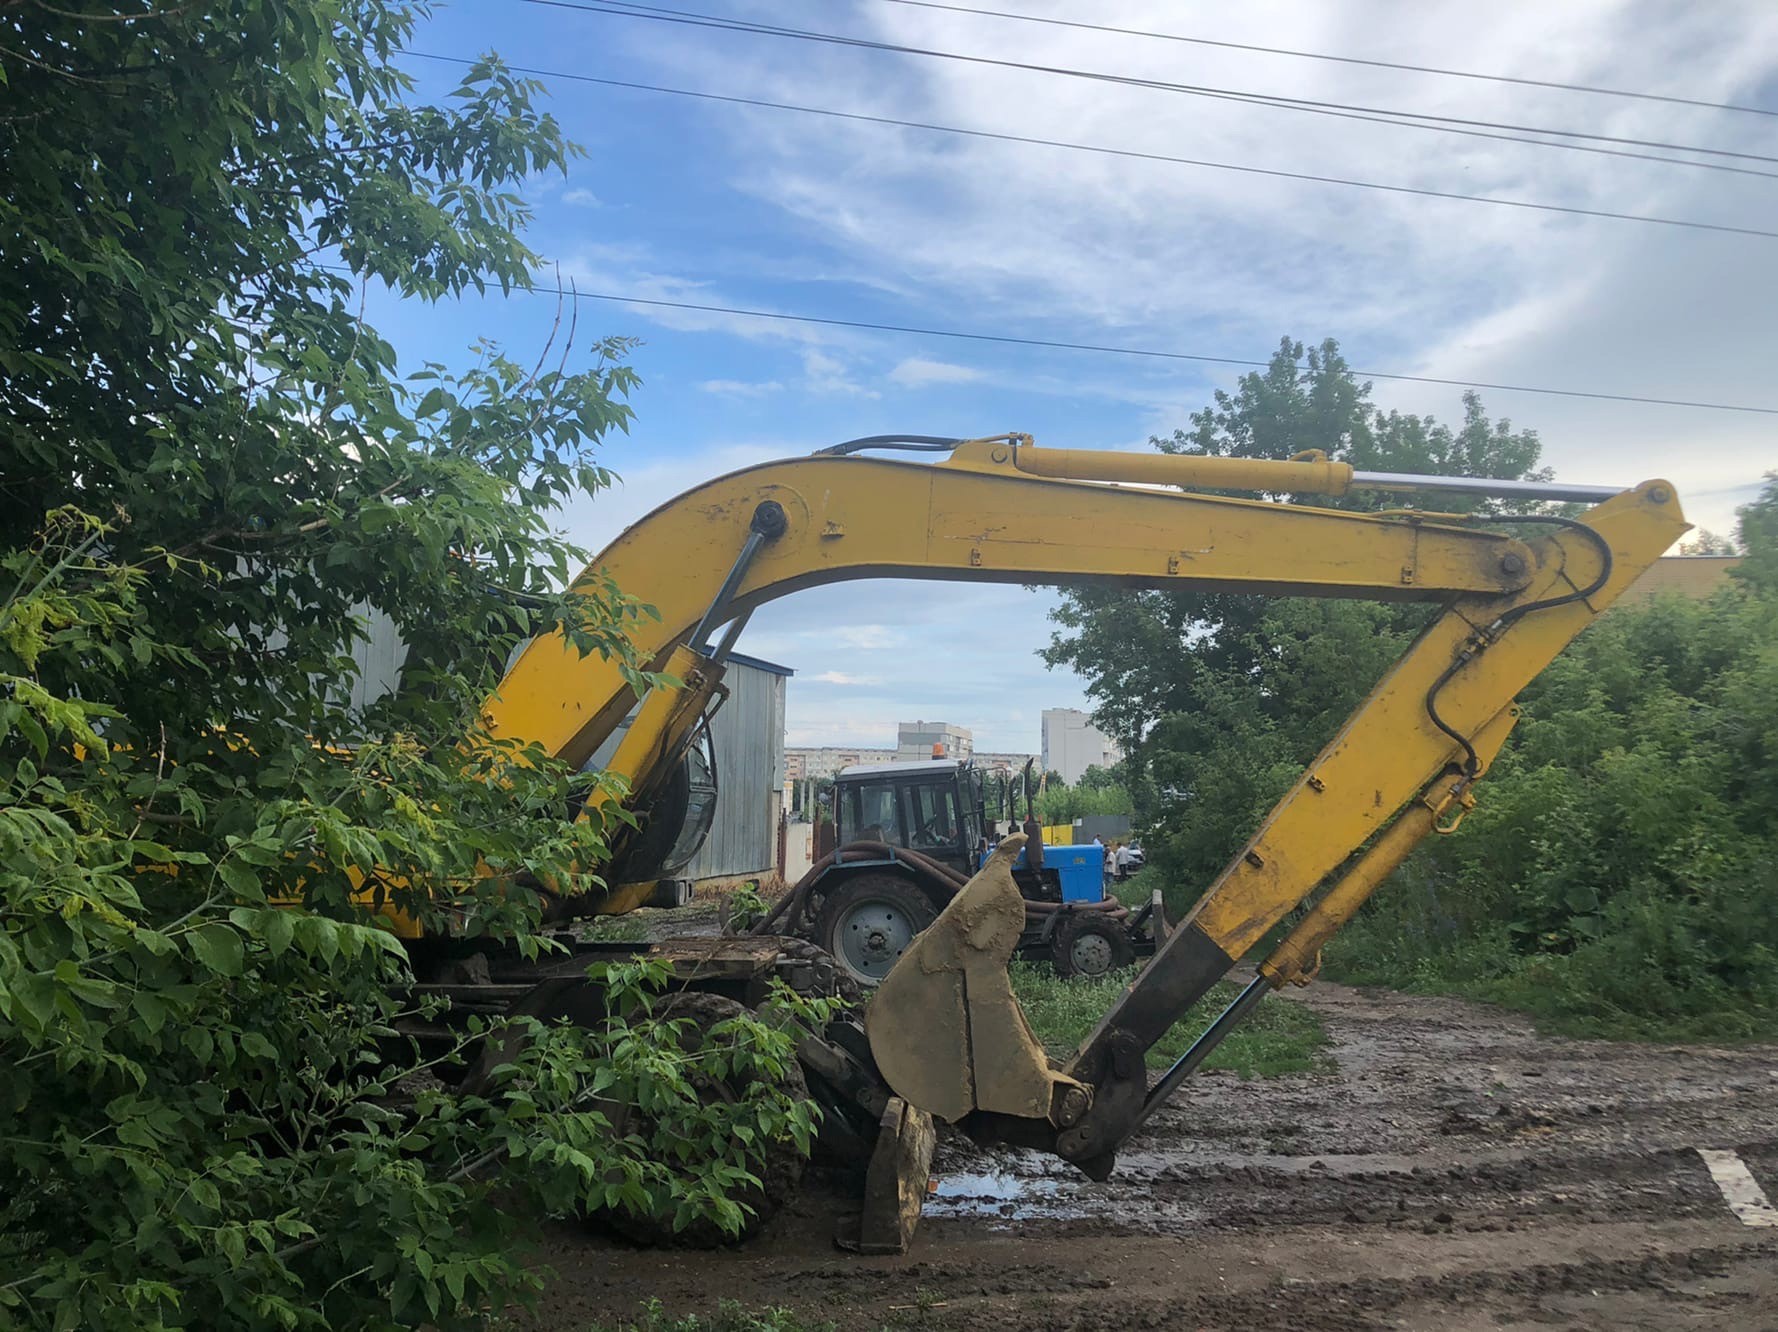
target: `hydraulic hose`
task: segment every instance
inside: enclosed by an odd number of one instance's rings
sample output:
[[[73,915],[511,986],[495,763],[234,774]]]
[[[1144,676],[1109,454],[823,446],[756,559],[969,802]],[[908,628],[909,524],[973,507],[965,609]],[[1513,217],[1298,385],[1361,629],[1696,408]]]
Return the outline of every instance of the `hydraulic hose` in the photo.
[[[944,888],[949,896],[962,889],[968,881],[961,873],[918,852],[878,842],[852,842],[819,859],[748,933],[756,936],[775,933],[781,922],[793,930],[806,905],[814,885],[824,872],[836,865],[854,861],[891,859],[907,865],[931,887]],[[1129,909],[1113,897],[1097,901],[1066,904],[1026,900],[1027,918],[1041,919],[1065,908],[1102,913],[1112,920],[1124,920],[1130,916]]]
[[[1613,571],[1613,555],[1610,545],[1597,531],[1575,520],[1555,515],[1515,515],[1501,521],[1509,523],[1540,523],[1560,526],[1580,532],[1593,543],[1601,558],[1601,568],[1595,579],[1586,587],[1540,601],[1528,603],[1504,612],[1485,632],[1472,638],[1428,690],[1424,707],[1434,726],[1461,746],[1465,755],[1462,769],[1465,777],[1473,779],[1481,771],[1479,757],[1470,739],[1447,723],[1437,709],[1438,696],[1451,679],[1505,629],[1530,613],[1553,608],[1589,598],[1603,588]]]

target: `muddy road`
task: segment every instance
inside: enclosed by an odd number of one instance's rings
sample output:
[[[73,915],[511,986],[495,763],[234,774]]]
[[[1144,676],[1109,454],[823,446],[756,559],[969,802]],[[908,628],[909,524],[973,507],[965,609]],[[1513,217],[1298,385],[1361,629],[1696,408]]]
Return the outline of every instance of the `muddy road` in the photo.
[[[1778,1214],[1749,1202],[1748,1180],[1778,1200],[1778,1047],[1696,1048],[1563,1040],[1536,1036],[1527,1020],[1482,1006],[1317,984],[1296,998],[1321,1012],[1333,1041],[1330,1072],[1260,1082],[1213,1074],[1192,1080],[1126,1151],[1112,1180],[1096,1185],[1046,1157],[946,1139],[934,1167],[941,1181],[910,1255],[859,1260],[833,1250],[830,1235],[841,1194],[817,1187],[754,1244],[714,1254],[631,1250],[566,1229],[557,1232],[549,1259],[557,1271],[536,1325],[563,1331],[632,1315],[642,1300],[658,1296],[672,1313],[711,1312],[719,1295],[753,1306],[783,1305],[847,1329],[892,1326],[1000,1330],[1181,1328],[1778,1329],[1778,1224]],[[1699,1150],[1710,1151],[1747,1219],[1737,1215]]]

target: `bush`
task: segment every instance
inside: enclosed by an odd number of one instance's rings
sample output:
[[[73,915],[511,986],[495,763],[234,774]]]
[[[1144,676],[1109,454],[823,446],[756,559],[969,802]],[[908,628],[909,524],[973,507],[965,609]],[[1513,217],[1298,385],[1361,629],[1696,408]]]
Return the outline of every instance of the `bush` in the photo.
[[[1060,978],[1049,964],[1014,961],[1009,969],[1016,995],[1038,1039],[1053,1057],[1070,1057],[1125,990],[1136,973],[1134,968],[1097,978]],[[1312,1010],[1285,997],[1269,996],[1206,1060],[1204,1068],[1233,1071],[1243,1077],[1267,1077],[1321,1070],[1327,1064],[1322,1052],[1328,1041],[1324,1027]],[[1230,981],[1219,982],[1147,1052],[1149,1067],[1160,1070],[1176,1059],[1239,993],[1239,987]]]
[[[1778,1030],[1778,807],[1778,602],[1756,587],[1735,586],[1704,603],[1665,599],[1648,607],[1616,609],[1583,635],[1523,696],[1524,717],[1499,763],[1478,790],[1480,805],[1458,834],[1423,847],[1329,951],[1329,973],[1354,980],[1461,989],[1525,1006],[1574,1031],[1741,1037]]]
[[[411,367],[363,318],[372,285],[421,302],[533,281],[520,183],[577,152],[539,105],[541,89],[489,58],[474,63],[444,106],[420,105],[393,59],[425,8],[374,0],[239,0],[172,6],[128,0],[103,18],[49,5],[7,11],[6,103],[53,112],[9,117],[0,144],[0,795],[0,1324],[74,1329],[471,1327],[540,1282],[520,1241],[528,1214],[618,1203],[734,1224],[733,1194],[766,1136],[806,1140],[808,1108],[768,1098],[712,1117],[687,1104],[663,1033],[534,1032],[487,1095],[447,1097],[400,1027],[427,1012],[389,918],[355,902],[534,955],[547,948],[534,881],[587,893],[609,851],[603,822],[562,817],[587,786],[563,759],[480,730],[481,705],[517,641],[556,631],[650,679],[630,658],[627,630],[645,610],[594,577],[562,591],[584,557],[552,530],[562,503],[608,484],[597,445],[629,421],[624,341],[577,342],[567,317],[523,365],[483,342],[466,369]],[[353,700],[354,656],[373,610],[393,620],[409,648],[400,689],[377,701]],[[697,1155],[666,1154],[645,1135],[614,1135],[590,1097],[646,1096]],[[787,1036],[760,1021],[718,1052],[729,1065],[785,1059]]]

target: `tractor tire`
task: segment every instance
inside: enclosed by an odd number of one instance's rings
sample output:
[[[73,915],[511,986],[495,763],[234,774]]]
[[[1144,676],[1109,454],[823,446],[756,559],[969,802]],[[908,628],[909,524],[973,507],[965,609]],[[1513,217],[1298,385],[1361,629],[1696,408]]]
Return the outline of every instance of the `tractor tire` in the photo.
[[[1058,923],[1051,940],[1051,955],[1053,968],[1062,977],[1096,979],[1129,966],[1134,960],[1134,947],[1123,924],[1118,921],[1105,919],[1103,913],[1071,911]]]
[[[752,1171],[762,1182],[731,1197],[747,1212],[740,1234],[731,1234],[709,1219],[698,1219],[675,1231],[669,1219],[616,1208],[599,1214],[596,1221],[631,1243],[650,1247],[713,1248],[746,1241],[761,1231],[798,1191],[809,1159],[790,1141],[768,1144],[763,1160],[753,1163]],[[661,1000],[661,1013],[675,1020],[688,1019],[681,1047],[696,1051],[705,1032],[747,1010],[740,1002],[718,995],[684,990]],[[620,1137],[633,1132],[647,1133],[651,1127],[635,1107],[599,1104],[612,1122],[612,1135]],[[698,1087],[705,1101],[739,1102],[746,1094],[747,1076],[738,1074]],[[794,1099],[806,1100],[809,1092],[800,1064],[792,1059],[778,1083],[779,1089]]]
[[[815,942],[833,956],[840,969],[861,987],[872,988],[879,984],[920,932],[932,924],[939,911],[919,887],[892,874],[872,873],[853,877],[827,895],[815,919]]]

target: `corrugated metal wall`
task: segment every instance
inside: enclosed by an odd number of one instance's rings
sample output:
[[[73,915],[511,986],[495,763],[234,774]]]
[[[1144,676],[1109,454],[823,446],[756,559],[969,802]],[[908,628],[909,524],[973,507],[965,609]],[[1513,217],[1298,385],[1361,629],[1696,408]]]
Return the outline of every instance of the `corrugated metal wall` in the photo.
[[[351,683],[351,706],[358,710],[398,688],[401,669],[408,652],[408,646],[399,634],[393,621],[379,609],[360,606],[355,611],[365,619],[368,638],[355,644],[353,653],[358,671]]]
[[[716,818],[709,838],[684,874],[694,880],[771,872],[775,868],[777,818],[784,776],[786,677],[732,660],[725,677],[731,695],[711,724],[717,760],[718,799]]]

